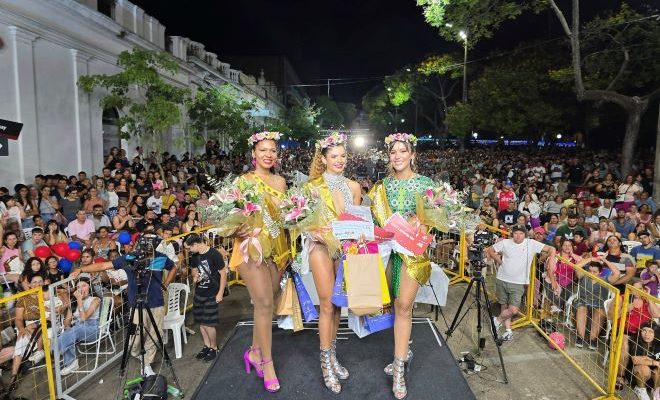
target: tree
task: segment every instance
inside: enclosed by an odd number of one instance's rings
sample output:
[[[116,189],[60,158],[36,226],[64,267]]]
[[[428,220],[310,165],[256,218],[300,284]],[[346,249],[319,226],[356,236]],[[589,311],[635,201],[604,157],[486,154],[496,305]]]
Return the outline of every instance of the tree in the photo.
[[[540,49],[525,45],[506,58],[495,58],[472,83],[470,89],[472,99],[468,106],[454,106],[450,108],[451,117],[448,123],[453,133],[457,125],[459,133],[467,133],[466,126],[467,121],[471,121],[471,128],[494,131],[501,135],[533,137],[574,128],[572,124],[579,108],[576,100],[571,101],[571,85],[558,83],[551,78],[550,71],[561,65],[562,53],[561,49],[546,48]]]
[[[113,75],[92,75],[80,77],[78,84],[85,92],[90,93],[97,88],[106,89],[109,93],[100,100],[100,105],[103,109],[110,108],[118,108],[126,113],[119,118],[120,134],[122,138],[135,137],[150,140],[158,144],[157,137],[171,127],[180,123],[182,114],[182,107],[189,92],[187,88],[181,88],[167,83],[163,78],[163,74],[173,74],[177,72],[177,62],[166,52],[156,52],[135,48],[131,51],[125,51],[119,54],[117,64],[123,71]],[[132,88],[136,88],[137,93],[131,93]]]
[[[190,119],[192,131],[189,136],[198,140],[202,138],[202,132],[227,136],[235,143],[242,145],[245,137],[249,135],[254,125],[249,113],[255,106],[254,102],[241,100],[238,91],[229,84],[219,86],[212,86],[198,89],[194,98],[190,98],[187,102],[188,115]]]
[[[622,171],[624,175],[630,173],[635,146],[638,138],[641,118],[651,104],[660,97],[660,64],[651,60],[657,60],[660,56],[660,27],[655,19],[635,11],[625,4],[616,13],[606,10],[585,26],[585,31],[581,31],[580,0],[571,0],[570,21],[555,0],[516,1],[496,0],[417,0],[418,5],[423,6],[425,19],[433,26],[438,27],[443,37],[451,37],[452,31],[445,24],[450,23],[468,29],[472,43],[483,38],[488,38],[504,21],[515,18],[529,10],[552,9],[569,41],[571,50],[570,67],[575,92],[579,101],[592,101],[597,105],[605,102],[615,104],[621,108],[626,115],[626,126],[623,143],[622,160]],[[660,150],[656,149],[656,157],[660,157]],[[582,58],[583,50],[589,53]]]
[[[362,99],[362,106],[371,124],[372,124],[379,130],[390,130],[392,125],[394,108],[391,104],[386,90],[381,85],[370,90]]]
[[[320,96],[315,99],[316,106],[319,110],[319,114],[317,119],[320,126],[325,129],[337,128],[344,123],[344,118],[338,105],[334,100],[326,96]]]

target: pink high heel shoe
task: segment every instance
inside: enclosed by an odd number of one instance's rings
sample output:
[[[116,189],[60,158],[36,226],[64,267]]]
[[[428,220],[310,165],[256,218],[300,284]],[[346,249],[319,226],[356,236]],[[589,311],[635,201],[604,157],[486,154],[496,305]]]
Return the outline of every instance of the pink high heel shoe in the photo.
[[[261,366],[264,362],[255,362],[249,359],[249,355],[253,350],[260,353],[260,349],[256,347],[249,347],[244,353],[243,359],[244,359],[246,373],[250,375],[251,367],[254,367],[256,373],[259,378],[263,378],[264,374],[263,373],[263,369]]]
[[[279,391],[280,389],[279,381],[276,377],[276,379],[266,380],[264,380],[264,388],[270,393],[275,393]],[[268,359],[270,360],[264,360],[260,363],[262,367],[262,374],[263,372],[263,365],[270,363],[272,363],[272,359]],[[274,385],[278,385],[276,389],[270,388]]]

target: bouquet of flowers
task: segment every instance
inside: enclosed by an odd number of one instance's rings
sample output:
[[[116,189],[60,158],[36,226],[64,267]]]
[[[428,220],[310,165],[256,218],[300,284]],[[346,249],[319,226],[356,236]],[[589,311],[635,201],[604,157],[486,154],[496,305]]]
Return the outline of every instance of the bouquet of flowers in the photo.
[[[328,213],[325,206],[318,193],[318,192],[304,188],[293,186],[287,192],[286,198],[281,202],[280,207],[283,218],[283,227],[289,230],[291,238],[291,242],[295,243],[297,239],[302,233],[320,230],[329,225]],[[339,251],[340,247],[340,243],[331,232],[326,232],[323,236],[323,242],[326,245],[331,256]]]
[[[242,227],[250,227],[251,234],[240,243],[240,247],[246,262],[250,260],[261,260],[264,255],[270,252],[262,247],[269,242],[257,239],[261,232],[268,232],[259,228],[262,224],[261,205],[255,189],[255,184],[243,179],[228,176],[220,182],[210,177],[209,182],[217,191],[210,197],[208,205],[202,206],[198,210],[203,225],[212,224],[219,236],[230,236],[234,234]]]
[[[470,211],[465,205],[468,193],[464,191],[457,191],[447,182],[440,181],[432,186],[426,188],[424,194],[417,197],[416,211],[419,219],[422,224],[435,228],[443,232],[448,232],[450,228],[454,227],[466,218]]]

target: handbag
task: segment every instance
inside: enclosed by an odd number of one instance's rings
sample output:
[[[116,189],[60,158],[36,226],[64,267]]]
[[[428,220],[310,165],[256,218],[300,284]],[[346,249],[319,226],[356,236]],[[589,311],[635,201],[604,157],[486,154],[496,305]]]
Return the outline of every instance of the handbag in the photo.
[[[318,313],[305,287],[301,277],[299,273],[295,272],[293,276],[294,283],[299,301],[302,314],[306,323],[311,321],[319,318]]]
[[[276,310],[276,315],[293,315],[293,293],[294,289],[292,280],[289,278],[287,278],[284,288],[281,292],[277,305]]]
[[[377,314],[364,316],[364,325],[367,330],[371,333],[378,332],[387,329],[394,328],[395,316],[390,307],[386,307],[388,308],[383,308],[382,312]]]
[[[625,202],[625,197],[628,192],[632,186],[632,184],[630,185],[628,185],[628,187],[626,191],[622,194],[617,193],[615,201],[615,205],[617,203],[621,203]]]
[[[340,260],[339,265],[337,271],[336,278],[331,300],[334,305],[338,307],[348,307],[348,299],[344,282],[344,268],[345,256],[342,256]]]

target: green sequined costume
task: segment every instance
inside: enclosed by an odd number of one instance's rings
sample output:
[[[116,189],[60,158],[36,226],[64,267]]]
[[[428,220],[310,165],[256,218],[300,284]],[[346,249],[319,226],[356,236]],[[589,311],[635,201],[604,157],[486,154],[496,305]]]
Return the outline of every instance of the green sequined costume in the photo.
[[[376,183],[369,193],[372,203],[372,209],[376,222],[381,226],[394,213],[399,213],[405,218],[409,218],[415,214],[416,206],[416,198],[418,194],[423,194],[426,188],[433,185],[432,179],[424,176],[417,175],[409,179],[402,180],[386,177],[383,181]],[[391,256],[392,274],[392,287],[394,295],[398,295],[400,280],[400,271],[403,263],[405,264],[408,275],[422,285],[426,283],[430,277],[431,267],[427,254],[419,256],[411,256],[395,253]]]

